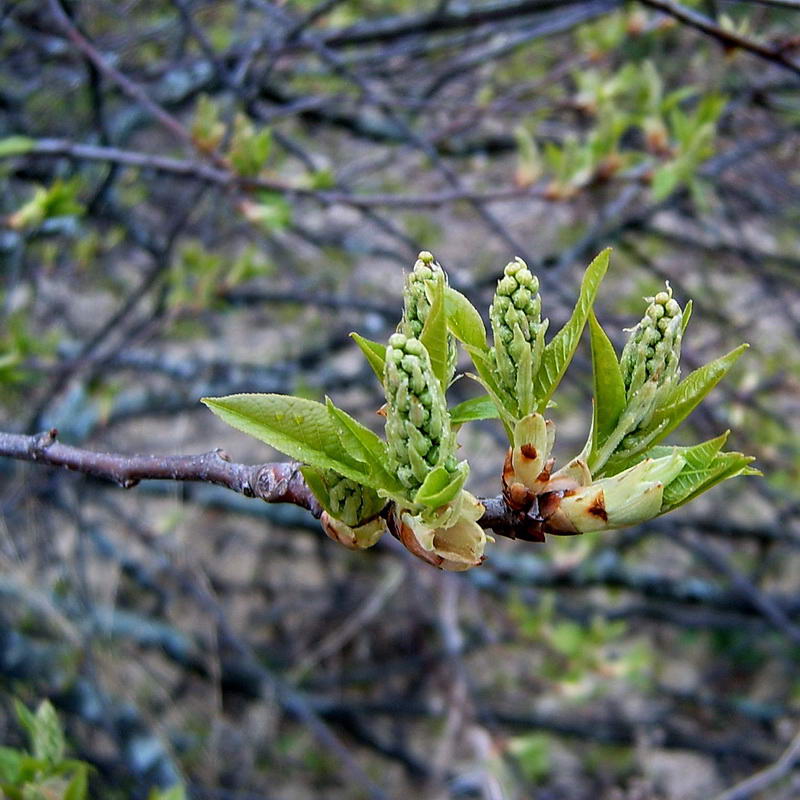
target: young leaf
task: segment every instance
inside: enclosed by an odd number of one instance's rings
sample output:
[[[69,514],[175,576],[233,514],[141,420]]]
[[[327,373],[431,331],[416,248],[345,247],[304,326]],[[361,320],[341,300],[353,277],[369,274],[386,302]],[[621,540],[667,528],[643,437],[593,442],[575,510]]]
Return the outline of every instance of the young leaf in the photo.
[[[86,764],[77,764],[75,773],[64,793],[63,800],[85,800],[88,794],[88,769]]]
[[[170,788],[161,791],[153,790],[148,800],[186,800],[186,793],[184,788],[179,783]]]
[[[333,404],[330,398],[326,398],[326,406],[339,435],[342,446],[347,452],[365,464],[373,481],[373,487],[392,491],[402,491],[402,486],[398,480],[389,473],[384,467],[389,461],[388,446],[384,440]]]
[[[437,467],[429,472],[414,498],[414,502],[434,508],[438,508],[454,499],[463,486],[468,474],[468,470],[464,464],[465,468],[461,469],[454,475],[450,473],[443,467]]]
[[[381,384],[383,383],[384,373],[386,346],[380,343],[365,338],[357,333],[353,332],[350,335],[358,345]]]
[[[0,788],[2,783],[16,783],[20,772],[23,755],[22,751],[2,746],[0,746]]]
[[[681,335],[685,334],[685,332],[692,314],[693,308],[693,302],[690,298],[686,303],[683,310]]]
[[[727,354],[699,368],[693,372],[670,392],[665,402],[656,408],[648,428],[655,428],[663,423],[663,427],[654,443],[663,439],[677,427],[696,407],[727,373],[736,361],[750,345],[742,344]]]
[[[611,251],[608,247],[595,258],[587,269],[582,281],[579,297],[570,319],[545,348],[540,367],[535,380],[535,393],[540,413],[545,410],[548,402],[563,376],[573,356],[600,284],[607,270]]]
[[[620,415],[625,407],[626,396],[624,384],[617,356],[611,342],[592,311],[589,316],[594,389],[594,418],[592,454],[600,446],[614,430]]]
[[[728,436],[727,432],[720,436],[697,445],[679,448],[659,446],[647,452],[645,457],[658,458],[677,449],[684,458],[686,463],[676,478],[665,487],[661,510],[662,514],[682,505],[726,479],[745,474],[761,474],[747,465],[754,459],[735,452],[720,452]]]
[[[48,700],[44,700],[38,707],[34,717],[34,727],[32,737],[32,750],[35,758],[44,760],[52,764],[56,764],[64,759],[65,745],[64,734],[59,719],[53,706]]]
[[[22,727],[24,728],[32,742],[35,734],[36,726],[36,717],[21,701],[15,698],[14,701],[15,713]]]
[[[337,428],[324,404],[302,398],[273,394],[239,394],[216,398],[205,398],[201,400],[211,411],[231,426],[264,442],[297,460],[317,467],[333,469],[346,477],[366,485],[374,486],[366,466],[344,451]]]
[[[306,484],[322,507],[330,513],[330,497],[328,488],[323,478],[322,471],[314,467],[303,465],[300,470]]]
[[[477,379],[489,394],[495,404],[508,436],[511,441],[513,428],[516,417],[516,405],[512,398],[507,397],[505,393],[497,384],[493,371],[491,360],[486,352],[470,346],[465,347],[478,373]]]
[[[442,391],[446,391],[448,383],[448,342],[447,319],[444,303],[444,282],[443,278],[431,284],[429,300],[431,304],[420,336],[420,340],[428,352],[432,370],[442,387]]]
[[[530,349],[525,343],[521,329],[517,327],[514,334],[514,343],[517,348],[519,355],[515,385],[515,392],[519,417],[524,417],[534,412],[536,405],[534,391],[532,354]]]
[[[464,344],[482,351],[488,350],[487,338],[484,324],[479,312],[464,295],[450,287],[446,287],[445,294],[445,305],[448,327],[455,337]]]
[[[483,395],[462,402],[449,410],[451,425],[460,425],[466,422],[499,418],[500,414],[494,401],[489,395]]]
[[[28,137],[17,135],[13,135],[0,139],[0,158],[25,154],[36,146],[36,141]]]

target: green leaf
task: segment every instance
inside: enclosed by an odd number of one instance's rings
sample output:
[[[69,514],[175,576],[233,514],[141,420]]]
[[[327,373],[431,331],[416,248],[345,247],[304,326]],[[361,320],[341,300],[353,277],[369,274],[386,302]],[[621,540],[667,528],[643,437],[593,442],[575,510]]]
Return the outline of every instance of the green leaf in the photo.
[[[26,153],[35,148],[36,144],[36,140],[20,135],[14,135],[0,139],[0,158],[21,155]]]
[[[420,340],[428,352],[433,372],[441,385],[443,392],[447,389],[449,380],[448,369],[448,342],[447,319],[444,304],[444,279],[442,274],[438,272],[440,276],[438,280],[430,285],[430,293],[429,300],[431,304],[423,329],[420,335]]]
[[[506,394],[497,384],[492,367],[492,362],[487,352],[468,346],[464,346],[470,356],[478,373],[477,379],[489,394],[495,404],[510,441],[513,434],[513,427],[516,417],[516,404],[512,398],[508,398]]]
[[[414,502],[434,508],[438,508],[453,500],[461,490],[468,474],[466,466],[462,461],[463,467],[454,476],[443,467],[439,466],[430,471],[414,497]]]
[[[727,354],[694,371],[668,394],[666,401],[656,408],[648,428],[652,429],[664,423],[663,427],[654,443],[663,439],[677,427],[697,406],[727,373],[736,361],[750,345],[742,344]]]
[[[19,774],[22,755],[21,751],[6,747],[0,747],[0,782],[16,783]]]
[[[459,425],[465,422],[499,418],[500,414],[492,397],[487,394],[464,401],[449,410],[450,419],[451,425]]]
[[[451,287],[447,287],[445,291],[445,304],[448,326],[455,337],[464,344],[482,351],[488,350],[487,338],[484,324],[479,312],[465,296]]]
[[[300,470],[306,484],[322,507],[330,513],[331,509],[331,504],[329,492],[321,471],[314,467],[307,465],[303,465]]]
[[[385,489],[391,491],[401,491],[403,487],[384,467],[389,461],[388,446],[384,440],[333,404],[330,398],[326,398],[326,406],[338,433],[343,449],[365,464],[371,478],[370,485],[377,489]]]
[[[569,320],[544,349],[541,365],[535,380],[535,393],[540,413],[545,410],[548,402],[563,376],[573,356],[599,287],[608,267],[611,249],[607,248],[595,257],[587,269],[583,278],[577,303]]]
[[[653,175],[651,183],[651,192],[654,201],[659,202],[669,196],[678,185],[680,181],[679,165],[674,162],[669,162],[658,168]]]
[[[514,341],[513,345],[519,354],[519,359],[517,365],[517,372],[515,384],[515,391],[518,413],[521,418],[533,413],[536,407],[536,402],[534,391],[532,353],[525,341],[520,327],[516,326],[514,334]]]
[[[377,377],[380,383],[383,384],[384,376],[386,346],[378,342],[367,339],[354,331],[350,335],[358,345]]]
[[[238,394],[216,398],[205,398],[201,400],[211,411],[229,425],[262,441],[299,461],[322,468],[332,469],[349,478],[366,485],[373,485],[367,467],[343,449],[338,430],[324,404],[298,397],[273,394]]]
[[[80,764],[76,769],[74,776],[67,787],[63,796],[63,800],[85,800],[88,793],[88,767],[84,764]]]
[[[594,418],[592,455],[613,432],[620,415],[625,407],[626,401],[625,388],[617,356],[612,343],[592,312],[589,317],[594,389]]]
[[[681,335],[685,334],[686,329],[691,318],[693,309],[693,302],[691,299],[686,302],[682,314],[682,320]]]
[[[153,790],[148,800],[186,800],[186,793],[184,787],[177,783],[176,785],[168,789],[160,791],[157,790]]]
[[[36,727],[36,719],[34,713],[29,710],[21,701],[15,698],[14,701],[15,712],[20,723],[28,734],[32,742]]]
[[[56,764],[64,758],[65,744],[63,731],[54,707],[48,700],[44,700],[37,709],[34,720],[34,727],[32,739],[32,749],[34,757]]]
[[[748,466],[754,459],[737,452],[720,452],[728,436],[727,432],[713,439],[690,447],[676,447],[657,446],[648,451],[644,457],[658,458],[665,455],[669,455],[677,449],[684,458],[686,463],[676,478],[665,487],[661,509],[662,514],[686,503],[726,479],[740,475],[759,474],[758,470],[753,469]]]

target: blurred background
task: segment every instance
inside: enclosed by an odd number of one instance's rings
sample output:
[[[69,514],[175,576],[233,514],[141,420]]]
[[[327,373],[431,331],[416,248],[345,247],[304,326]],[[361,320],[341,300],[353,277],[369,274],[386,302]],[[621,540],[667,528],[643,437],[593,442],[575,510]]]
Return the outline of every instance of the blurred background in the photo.
[[[694,315],[684,341],[684,373],[748,340],[752,347],[673,441],[682,443],[732,430],[729,447],[754,455],[765,477],[734,480],[671,515],[634,529],[533,543],[497,541],[482,568],[448,575],[413,559],[388,536],[371,551],[352,553],[325,538],[312,516],[293,506],[269,505],[205,484],[145,483],[130,491],[59,470],[0,459],[0,742],[25,745],[11,702],[52,699],[65,726],[69,753],[93,764],[88,796],[116,800],[181,786],[189,798],[536,798],[540,800],[690,800],[800,797],[800,774],[792,775],[800,723],[800,354],[800,1],[543,0],[4,0],[0,19],[0,429],[24,434],[57,427],[63,442],[119,453],[192,453],[223,446],[236,462],[259,463],[285,457],[221,424],[198,398],[247,391],[326,395],[379,431],[380,388],[348,333],[386,340],[400,317],[402,283],[420,249],[430,250],[484,315],[503,265],[520,255],[538,275],[551,332],[567,320],[585,265],[608,244],[615,252],[595,309],[619,349],[649,296],[669,281],[680,304],[694,298]],[[589,345],[584,341],[557,397],[558,461],[581,448],[591,418]],[[505,438],[498,422],[473,423],[460,436],[475,495],[497,495]],[[479,392],[465,378],[450,390],[454,404]]]

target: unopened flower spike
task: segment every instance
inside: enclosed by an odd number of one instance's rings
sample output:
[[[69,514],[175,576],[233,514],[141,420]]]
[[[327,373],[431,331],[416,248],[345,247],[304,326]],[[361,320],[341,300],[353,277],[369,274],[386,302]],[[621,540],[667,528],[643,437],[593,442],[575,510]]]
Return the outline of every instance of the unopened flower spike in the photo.
[[[541,302],[538,278],[532,274],[523,260],[517,258],[505,266],[503,277],[499,280],[489,313],[494,339],[491,355],[497,380],[500,388],[516,407],[516,418],[521,419],[532,413],[536,407],[534,392],[534,380],[539,369],[545,344],[544,339],[548,324],[547,320],[541,321]]]
[[[431,308],[430,291],[437,282],[447,285],[447,275],[430,252],[422,250],[419,254],[412,271],[407,277],[404,292],[404,306],[403,317],[397,330],[409,337],[419,339]],[[453,336],[448,334],[447,367],[447,385],[451,382],[455,373],[457,358],[457,345]]]
[[[444,569],[467,569],[482,562],[486,539],[485,531],[475,522],[483,515],[483,506],[461,487],[468,473],[467,462],[457,462],[455,436],[452,430],[443,391],[432,370],[428,353],[420,340],[398,332],[390,337],[386,352],[384,384],[386,396],[386,433],[393,470],[406,490],[403,497],[394,497],[392,526],[405,546],[416,555]]]
[[[643,450],[658,431],[642,440],[642,434],[649,424],[656,408],[678,382],[680,371],[679,364],[684,322],[684,312],[672,295],[672,289],[667,282],[666,290],[646,299],[649,304],[642,319],[631,332],[620,359],[620,368],[625,390],[626,404],[614,431],[589,465],[593,472],[600,471],[612,455],[632,455]]]
[[[365,549],[375,544],[385,530],[385,521],[378,515],[387,503],[375,490],[349,479],[330,469],[322,469],[306,466],[301,469],[307,484],[324,510],[321,519],[322,528],[329,537],[351,549]]]
[[[419,340],[398,332],[390,337],[386,353],[384,386],[386,394],[386,435],[397,476],[412,498],[433,468],[441,466],[450,473],[455,473],[458,467],[454,452],[455,444],[443,391],[433,373],[427,351]]]

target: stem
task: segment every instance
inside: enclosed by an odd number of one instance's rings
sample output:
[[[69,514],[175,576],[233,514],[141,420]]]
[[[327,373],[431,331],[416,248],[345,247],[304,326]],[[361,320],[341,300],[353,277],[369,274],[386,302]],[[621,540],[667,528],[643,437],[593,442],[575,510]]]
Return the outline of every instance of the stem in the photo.
[[[307,509],[318,519],[322,510],[303,478],[298,462],[282,462],[247,465],[233,462],[222,449],[194,455],[130,455],[99,452],[66,445],[57,441],[57,430],[53,430],[32,436],[0,432],[0,456],[73,470],[97,478],[114,482],[123,488],[132,488],[143,480],[168,480],[213,483],[241,494],[271,503],[290,503]],[[509,507],[502,496],[480,499],[486,510],[479,523],[485,529],[491,529],[496,535],[527,541],[544,541],[545,524],[535,503],[529,511],[517,511]]]

